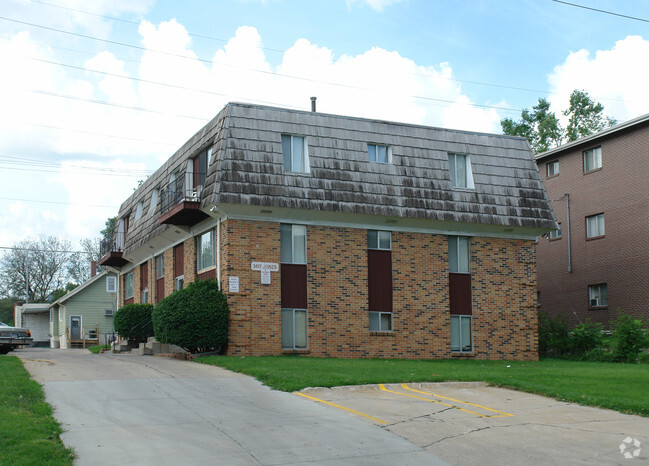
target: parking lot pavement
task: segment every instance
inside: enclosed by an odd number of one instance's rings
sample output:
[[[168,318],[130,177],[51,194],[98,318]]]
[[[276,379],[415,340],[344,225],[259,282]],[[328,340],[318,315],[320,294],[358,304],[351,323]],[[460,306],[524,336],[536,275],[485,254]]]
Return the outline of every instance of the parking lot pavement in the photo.
[[[458,465],[495,465],[510,464],[541,465],[574,464],[603,465],[619,464],[623,465],[646,464],[649,459],[649,418],[622,414],[614,411],[581,406],[521,392],[488,386],[482,383],[469,382],[465,383],[395,384],[305,389],[300,393],[328,406],[382,427]]]
[[[372,465],[449,465],[430,449],[424,449],[399,436],[340,411],[334,411],[297,395],[271,390],[252,378],[213,366],[149,356],[107,354],[93,355],[86,350],[28,348],[15,352],[34,379],[43,385],[47,400],[54,408],[54,415],[65,430],[61,437],[65,445],[73,447],[78,456],[75,465],[135,464],[140,465],[191,465],[195,464],[254,465],[310,464],[335,465],[361,464]]]

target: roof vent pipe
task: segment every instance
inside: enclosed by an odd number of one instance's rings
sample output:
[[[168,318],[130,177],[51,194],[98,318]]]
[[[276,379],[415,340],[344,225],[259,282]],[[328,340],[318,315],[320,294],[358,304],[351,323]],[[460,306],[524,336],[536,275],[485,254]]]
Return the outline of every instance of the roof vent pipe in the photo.
[[[316,112],[316,101],[317,97],[311,97],[311,110],[312,112]]]

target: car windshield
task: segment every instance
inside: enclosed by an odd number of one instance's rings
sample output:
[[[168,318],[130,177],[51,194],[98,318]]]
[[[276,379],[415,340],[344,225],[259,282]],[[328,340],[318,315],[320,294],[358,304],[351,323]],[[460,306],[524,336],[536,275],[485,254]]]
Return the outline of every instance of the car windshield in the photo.
[[[0,326],[9,327],[10,327],[10,326],[2,322],[0,322]]]

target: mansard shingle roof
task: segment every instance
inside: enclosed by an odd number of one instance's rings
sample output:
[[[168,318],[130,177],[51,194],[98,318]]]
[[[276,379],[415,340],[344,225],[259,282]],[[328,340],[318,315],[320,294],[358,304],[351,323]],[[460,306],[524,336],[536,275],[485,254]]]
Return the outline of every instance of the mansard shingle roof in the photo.
[[[172,172],[183,172],[187,160],[209,146],[213,152],[201,206],[206,212],[213,205],[249,205],[273,208],[287,208],[406,218],[518,227],[547,231],[556,228],[555,218],[527,141],[521,138],[276,108],[248,104],[230,103],[211,121],[188,141],[121,206],[120,217],[134,211],[137,203],[143,200],[145,215],[135,224],[131,223],[127,248],[136,247],[171,227],[158,224],[159,211],[147,216],[152,190],[164,186]],[[281,134],[307,136],[310,170],[308,174],[286,172],[283,167]],[[473,190],[452,188],[448,163],[448,153],[469,154],[475,185]],[[381,164],[368,162],[367,143],[388,145],[392,152],[392,164]]]

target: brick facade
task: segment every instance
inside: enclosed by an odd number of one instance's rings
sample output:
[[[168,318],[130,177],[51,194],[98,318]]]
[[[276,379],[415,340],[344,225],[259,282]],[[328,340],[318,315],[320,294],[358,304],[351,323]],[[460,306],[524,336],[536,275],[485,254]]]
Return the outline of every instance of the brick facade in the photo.
[[[646,122],[626,131],[618,132],[561,150],[540,159],[538,165],[557,218],[563,229],[561,239],[540,239],[537,250],[539,266],[538,282],[540,309],[554,316],[562,316],[572,326],[589,319],[602,323],[606,328],[615,317],[618,308],[649,319],[649,269],[646,265],[649,261],[649,249],[644,245],[649,217],[646,188],[646,174],[649,170],[649,127]],[[586,239],[586,216],[603,213],[605,222],[605,235],[594,239]],[[607,283],[608,304],[604,306],[590,307],[588,285]],[[583,167],[583,151],[601,146],[602,168],[585,173]],[[559,160],[559,175],[547,177],[546,163]],[[567,203],[565,194],[569,194],[570,212],[570,230],[567,219]],[[572,268],[569,272],[569,243]]]

